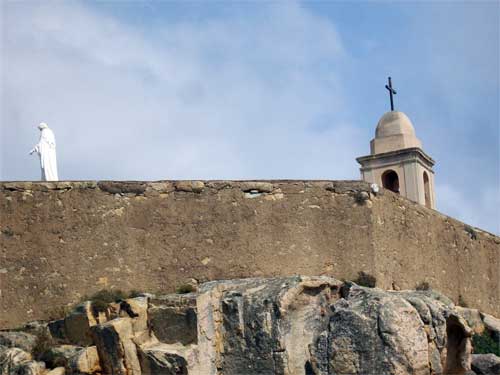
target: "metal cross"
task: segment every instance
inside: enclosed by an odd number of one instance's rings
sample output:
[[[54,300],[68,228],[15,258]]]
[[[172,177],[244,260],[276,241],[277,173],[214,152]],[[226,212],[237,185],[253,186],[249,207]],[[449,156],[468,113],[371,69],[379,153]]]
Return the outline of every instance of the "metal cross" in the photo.
[[[391,111],[394,111],[394,108],[393,95],[395,95],[397,94],[395,90],[392,87],[391,77],[388,77],[388,85],[385,85],[385,87],[389,92],[390,95]]]

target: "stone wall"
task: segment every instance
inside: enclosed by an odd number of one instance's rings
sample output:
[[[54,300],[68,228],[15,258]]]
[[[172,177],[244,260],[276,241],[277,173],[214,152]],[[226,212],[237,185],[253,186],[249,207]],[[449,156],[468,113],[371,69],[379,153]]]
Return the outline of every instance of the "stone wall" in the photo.
[[[133,289],[168,292],[191,278],[203,281],[216,279],[260,276],[327,275],[352,279],[362,270],[376,276],[380,286],[387,288],[414,288],[418,282],[427,281],[456,300],[462,295],[469,305],[500,316],[499,277],[500,239],[406,200],[387,191],[367,200],[368,185],[358,181],[203,181],[119,182],[103,181],[99,182],[66,182],[50,183],[0,182],[0,327],[11,327],[24,321],[50,317],[56,307],[76,302],[102,288]]]

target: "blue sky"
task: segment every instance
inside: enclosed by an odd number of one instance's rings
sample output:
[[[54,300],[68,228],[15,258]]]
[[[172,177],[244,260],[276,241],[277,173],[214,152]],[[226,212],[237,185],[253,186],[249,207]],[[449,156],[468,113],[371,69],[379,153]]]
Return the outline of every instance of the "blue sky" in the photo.
[[[2,84],[0,138],[0,180],[31,180],[39,178],[37,160],[27,154],[39,136],[35,125],[44,120],[55,132],[58,143],[59,172],[62,179],[238,179],[273,178],[358,179],[359,173],[355,157],[369,154],[369,143],[379,118],[390,108],[384,84],[390,74],[398,93],[395,99],[396,108],[408,114],[426,151],[435,159],[438,210],[489,231],[499,233],[499,16],[499,2],[213,2],[2,2],[1,66]]]

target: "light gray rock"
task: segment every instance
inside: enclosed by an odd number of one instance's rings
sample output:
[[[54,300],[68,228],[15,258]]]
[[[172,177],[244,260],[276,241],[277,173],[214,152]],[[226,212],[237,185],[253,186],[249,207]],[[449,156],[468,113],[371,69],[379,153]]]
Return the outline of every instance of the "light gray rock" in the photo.
[[[68,365],[70,358],[79,352],[83,350],[83,348],[78,346],[70,345],[58,345],[50,348],[41,355],[39,359],[44,362],[45,362],[47,366],[51,368],[60,367],[65,367]]]
[[[31,361],[30,361],[22,363],[15,368],[13,370],[9,375],[46,375],[47,370],[46,372],[45,364],[43,362]]]
[[[468,325],[473,329],[476,334],[481,334],[485,330],[485,326],[482,319],[481,314],[478,309],[466,308],[458,306],[455,306],[456,313],[466,320]]]
[[[463,373],[470,370],[470,364],[472,348],[471,343],[471,338],[473,331],[468,325],[466,321],[458,314],[454,305],[448,298],[435,291],[401,291],[399,292],[387,292],[400,296],[408,301],[418,312],[422,320],[429,344],[428,347],[430,370],[438,374],[442,372],[452,372]]]
[[[271,193],[273,190],[273,184],[268,182],[258,181],[248,181],[246,182],[242,182],[241,185],[241,190],[245,192],[256,191],[254,192],[263,193]]]
[[[16,347],[28,352],[31,352],[36,343],[36,337],[35,335],[19,331],[0,331],[0,345],[8,347]]]
[[[317,336],[328,329],[330,304],[340,297],[339,290],[341,282],[334,279],[322,277],[293,277],[291,278],[249,279],[212,282],[202,285],[197,301],[199,361],[207,373],[215,373],[220,369],[225,373],[266,374],[303,373],[311,357],[308,348],[315,344]]]
[[[500,375],[500,357],[493,354],[473,354],[472,357],[472,370],[478,375]]]
[[[139,355],[142,373],[145,375],[188,375],[188,364],[181,352],[172,345],[162,344],[156,344],[156,345],[139,350]]]
[[[21,349],[17,348],[8,348],[0,345],[0,375],[11,375],[15,373],[14,371],[24,364],[30,362],[32,358],[31,354]]]
[[[366,288],[324,277],[294,277],[288,278],[252,279],[211,282],[202,285],[197,299],[199,360],[210,374],[219,371],[226,373],[265,374],[309,374],[322,375],[339,374],[362,375],[370,374],[419,375],[450,373],[464,374],[470,370],[471,350],[470,337],[472,333],[465,320],[455,313],[453,304],[443,296],[436,293],[405,291],[388,292],[377,289]]]
[[[409,302],[397,295],[384,292],[379,290],[353,286],[350,290],[347,299],[343,299],[334,304],[327,340],[320,341],[320,345],[328,344],[330,348],[322,348],[328,353],[327,349],[331,349],[331,354],[326,358],[319,357],[322,366],[318,366],[319,374],[339,373],[360,374],[411,374],[420,375],[429,374],[429,360],[427,336],[422,322],[417,311]]]

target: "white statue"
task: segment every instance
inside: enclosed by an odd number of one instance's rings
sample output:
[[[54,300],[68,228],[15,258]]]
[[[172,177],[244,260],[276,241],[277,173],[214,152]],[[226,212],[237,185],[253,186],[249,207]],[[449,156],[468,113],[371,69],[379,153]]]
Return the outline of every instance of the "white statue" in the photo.
[[[41,170],[41,175],[42,181],[58,181],[57,167],[56,156],[56,143],[54,134],[52,130],[44,123],[40,123],[38,128],[41,132],[39,141],[30,152],[30,155],[37,151],[40,158]]]

